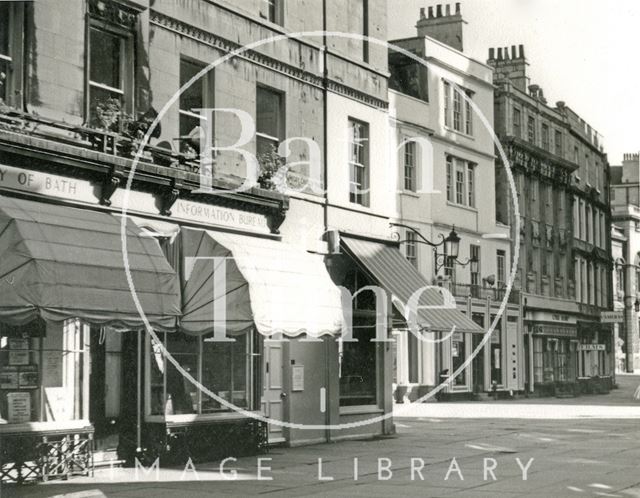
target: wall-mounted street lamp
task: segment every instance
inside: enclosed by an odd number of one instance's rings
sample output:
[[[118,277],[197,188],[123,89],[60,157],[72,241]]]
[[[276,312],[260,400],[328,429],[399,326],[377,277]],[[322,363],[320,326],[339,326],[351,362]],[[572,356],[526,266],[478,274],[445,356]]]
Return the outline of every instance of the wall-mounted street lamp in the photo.
[[[640,299],[636,298],[636,299],[634,303],[634,309],[636,312],[640,312]]]
[[[400,227],[410,231],[420,238],[411,241],[428,245],[434,248],[435,262],[435,273],[437,274],[444,265],[451,266],[455,263],[461,266],[471,265],[471,272],[477,273],[478,269],[478,260],[474,257],[468,259],[464,262],[458,260],[460,243],[461,239],[456,232],[454,226],[446,238],[443,234],[439,234],[440,242],[431,242],[417,230],[410,226],[398,223],[390,223],[390,226]],[[437,248],[444,245],[444,251],[439,254]],[[401,243],[407,242],[407,239],[397,241]],[[397,239],[401,238],[396,231]]]

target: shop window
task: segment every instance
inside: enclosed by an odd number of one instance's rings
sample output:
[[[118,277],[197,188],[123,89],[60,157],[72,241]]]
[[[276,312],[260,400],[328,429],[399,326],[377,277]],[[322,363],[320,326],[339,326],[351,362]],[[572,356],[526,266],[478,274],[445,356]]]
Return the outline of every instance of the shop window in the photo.
[[[131,112],[133,107],[133,93],[132,34],[119,29],[106,29],[96,24],[90,26],[88,36],[89,52],[88,91],[88,96],[87,100],[89,121],[105,127],[103,115],[108,112],[121,109],[127,112]]]
[[[378,401],[377,391],[378,381],[378,343],[372,341],[375,337],[376,329],[376,302],[374,292],[366,290],[356,295],[357,291],[375,284],[367,275],[360,271],[354,265],[346,272],[343,284],[354,297],[352,302],[353,310],[353,338],[358,341],[352,342],[339,341],[340,406],[377,405]]]
[[[414,334],[407,330],[408,348],[408,381],[411,383],[419,383],[420,347],[421,342]]]
[[[260,367],[252,362],[254,348],[255,336],[251,331],[233,337],[235,342],[214,342],[211,336],[193,337],[178,333],[160,335],[167,350],[178,363],[182,369],[216,395],[238,407],[250,410],[255,409],[256,404],[254,398],[256,377],[251,375]],[[149,378],[147,414],[154,415],[206,414],[232,410],[200,390],[162,354],[161,347],[147,338],[147,366]]]
[[[281,140],[283,139],[285,131],[285,119],[284,96],[282,92],[259,86],[257,87],[256,102],[257,100],[256,118],[257,154],[259,155],[271,152],[278,149]]]
[[[540,383],[544,382],[544,338],[540,337],[534,337],[533,342],[534,349],[533,352],[533,359],[534,381],[536,383]]]
[[[455,333],[452,337],[451,343],[452,365],[452,369],[451,374],[457,371],[465,362],[467,358],[466,345],[467,342],[465,333]],[[467,378],[466,367],[454,378],[454,386],[467,386]]]
[[[491,335],[491,354],[490,358],[491,368],[491,382],[500,385],[502,384],[502,369],[503,358],[502,335],[502,318],[500,318],[497,323]],[[495,321],[497,315],[491,315],[491,324]]]
[[[353,119],[349,119],[349,155],[350,177],[350,202],[364,206],[369,206],[370,202],[369,195],[369,128],[368,124]]]
[[[180,146],[181,152],[188,152],[192,149],[199,153],[204,129],[208,133],[213,133],[213,123],[206,123],[197,109],[213,108],[213,73],[210,71],[197,80],[181,93],[179,100],[179,124]],[[206,66],[184,59],[180,59],[180,84],[181,88],[200,72]]]
[[[85,409],[88,394],[87,371],[87,351],[88,327],[77,320],[48,324],[38,321],[23,327],[14,327],[2,326],[0,330],[0,419],[0,423],[57,422],[66,422],[76,420],[87,420],[88,416]]]
[[[377,405],[377,343],[372,341],[375,337],[376,313],[354,313],[353,320],[353,337],[358,342],[339,342],[340,382],[340,406]]]

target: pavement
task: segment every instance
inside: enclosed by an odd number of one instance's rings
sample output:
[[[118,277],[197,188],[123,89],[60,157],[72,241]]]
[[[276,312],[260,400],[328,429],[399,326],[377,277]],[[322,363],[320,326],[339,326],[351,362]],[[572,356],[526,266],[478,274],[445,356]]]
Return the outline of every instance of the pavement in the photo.
[[[226,462],[221,474],[219,463],[198,464],[193,468],[160,469],[146,474],[141,470],[129,469],[99,470],[93,478],[78,478],[16,488],[4,485],[0,490],[1,498],[19,496],[34,498],[61,496],[69,498],[144,497],[275,496],[345,496],[510,497],[640,497],[640,403],[633,400],[633,392],[640,382],[640,376],[622,376],[617,379],[621,388],[608,395],[583,396],[573,399],[526,399],[464,403],[431,403],[414,406],[403,414],[396,417],[397,434],[392,437],[324,444],[297,448],[275,448],[268,454]]]

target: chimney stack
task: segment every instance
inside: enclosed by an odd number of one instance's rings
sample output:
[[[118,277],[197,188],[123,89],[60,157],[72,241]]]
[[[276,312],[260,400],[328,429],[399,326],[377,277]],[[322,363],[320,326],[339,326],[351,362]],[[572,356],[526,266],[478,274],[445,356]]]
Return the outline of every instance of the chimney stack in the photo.
[[[442,4],[435,5],[435,17],[433,6],[427,7],[427,17],[422,16],[424,9],[420,9],[420,18],[416,26],[418,37],[429,37],[439,41],[459,51],[463,51],[463,26],[465,22],[462,18],[460,3],[456,3],[453,9],[450,4],[445,4],[444,9]]]
[[[526,67],[528,63],[525,58],[523,45],[519,45],[517,49],[513,44],[509,52],[509,47],[497,47],[497,49],[489,48],[489,57],[487,63],[494,68],[494,83],[498,84],[509,81],[517,88],[526,93],[529,86],[529,79],[526,73]]]

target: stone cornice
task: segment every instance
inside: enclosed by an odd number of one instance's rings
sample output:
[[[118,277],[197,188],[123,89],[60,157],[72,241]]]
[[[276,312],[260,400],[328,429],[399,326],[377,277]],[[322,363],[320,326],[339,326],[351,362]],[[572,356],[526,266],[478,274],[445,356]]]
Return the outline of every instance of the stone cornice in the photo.
[[[150,14],[150,23],[213,47],[225,53],[229,53],[241,49],[242,45],[224,38],[218,35],[157,12],[151,9]],[[243,52],[236,57],[267,68],[315,87],[325,89],[324,78],[317,74],[283,62],[254,50],[249,49]],[[373,107],[384,109],[388,109],[388,102],[333,80],[328,80],[326,88],[330,91],[340,94]]]

